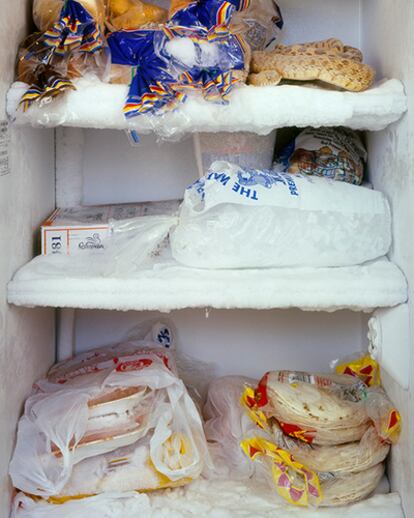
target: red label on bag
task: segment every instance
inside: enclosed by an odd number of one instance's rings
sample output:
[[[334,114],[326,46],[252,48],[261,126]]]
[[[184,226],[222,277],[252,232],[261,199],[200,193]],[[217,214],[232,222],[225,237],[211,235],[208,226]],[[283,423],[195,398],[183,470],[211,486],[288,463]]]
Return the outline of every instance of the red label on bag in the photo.
[[[297,425],[288,423],[285,423],[278,421],[280,427],[285,434],[289,436],[300,440],[309,444],[312,444],[316,434],[316,430],[309,429],[305,430],[301,428]]]
[[[147,358],[143,358],[143,359],[132,360],[124,362],[119,363],[116,368],[115,370],[118,372],[124,372],[140,370],[151,365],[152,365],[153,361],[152,360]]]
[[[258,408],[262,407],[268,404],[267,388],[267,384],[269,375],[269,373],[266,373],[259,382],[259,383],[255,391],[255,401]]]

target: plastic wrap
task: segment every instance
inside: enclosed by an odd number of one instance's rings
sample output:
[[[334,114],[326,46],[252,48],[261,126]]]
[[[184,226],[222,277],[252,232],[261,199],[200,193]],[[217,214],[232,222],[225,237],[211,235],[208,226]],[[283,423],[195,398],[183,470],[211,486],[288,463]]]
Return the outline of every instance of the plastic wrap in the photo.
[[[42,38],[45,45],[60,54],[77,49],[91,53],[100,50],[104,44],[105,0],[35,0],[33,6],[33,17],[36,25],[43,34]]]
[[[383,194],[372,190],[322,178],[250,169],[223,162],[215,162],[206,175],[186,190],[178,224],[170,236],[173,257],[179,262],[191,267],[210,268],[251,268],[292,266],[346,266],[358,264],[380,257],[388,252],[391,241],[391,222],[389,206]]]
[[[205,420],[205,431],[214,464],[214,470],[209,474],[209,478],[231,478],[241,480],[249,479],[255,472],[255,466],[244,454],[241,448],[241,441],[245,438],[255,435],[258,431],[255,424],[248,415],[240,402],[243,391],[247,385],[254,386],[256,382],[252,379],[240,376],[227,376],[213,380],[209,387],[207,398],[203,413]]]
[[[177,217],[170,215],[146,216],[133,218],[125,220],[110,220],[110,225],[111,231],[109,237],[104,241],[106,266],[103,273],[109,276],[117,274],[122,276],[137,268],[145,267],[147,262],[157,255],[165,242],[171,229],[177,221]]]
[[[360,138],[356,132],[346,128],[323,128],[319,129],[309,128],[300,133],[283,151],[275,165],[275,169],[294,174],[300,173],[325,177],[358,185],[362,183],[364,171],[364,163],[367,158],[367,154]]]
[[[254,0],[246,10],[237,13],[233,16],[231,26],[232,30],[237,33],[241,32],[244,36],[252,51],[261,50],[271,50],[279,41],[284,23],[280,9],[275,0]]]
[[[363,381],[368,386],[380,386],[381,382],[380,375],[380,368],[378,363],[368,354],[362,354],[358,352],[343,358],[331,362],[331,368],[338,374],[344,374],[357,377]]]
[[[28,493],[45,497],[54,497],[54,501],[63,501],[69,497],[114,490],[151,489],[181,485],[199,476],[208,454],[200,417],[181,380],[177,377],[173,354],[152,341],[125,343],[88,352],[56,365],[50,372],[47,379],[37,382],[35,391],[26,401],[25,412],[19,423],[16,448],[10,466],[10,472],[14,486]]]
[[[25,110],[35,101],[43,103],[47,102],[68,90],[76,89],[71,80],[68,60],[49,51],[42,42],[42,35],[39,33],[34,33],[26,38],[19,46],[16,68],[16,78],[30,86],[21,98],[19,105]]]
[[[336,373],[354,377],[360,379],[370,388],[367,391],[366,404],[367,414],[373,423],[382,442],[390,444],[394,444],[398,442],[401,430],[401,415],[390,400],[381,386],[380,366],[376,361],[367,354],[355,353],[340,360],[335,360],[330,364]]]
[[[109,24],[112,30],[133,30],[146,25],[154,23],[157,24],[166,22],[168,17],[168,11],[155,4],[138,0],[108,0],[107,5],[107,14]]]
[[[261,169],[271,169],[273,159],[276,136],[276,129],[267,135],[259,135],[247,132],[240,132],[232,133],[228,132],[208,133],[198,133],[194,135],[196,158],[200,177],[204,176],[205,171],[207,171],[212,163],[216,161],[228,161],[242,167],[253,167]]]
[[[120,31],[109,34],[108,41],[112,58],[111,81],[116,82],[129,82],[130,86],[128,95],[124,109],[124,113],[127,118],[144,113],[158,113],[163,110],[175,107],[182,99],[182,95],[172,89],[173,78],[168,69],[166,61],[155,53],[155,45],[154,38],[161,31],[153,29],[134,31]]]

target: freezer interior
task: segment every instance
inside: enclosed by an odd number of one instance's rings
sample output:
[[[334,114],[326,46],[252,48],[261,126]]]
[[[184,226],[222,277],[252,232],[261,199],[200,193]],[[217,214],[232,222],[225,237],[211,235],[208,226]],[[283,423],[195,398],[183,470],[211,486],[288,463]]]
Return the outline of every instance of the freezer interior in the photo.
[[[11,126],[9,130],[9,168],[0,178],[1,243],[0,268],[2,291],[0,318],[1,340],[1,460],[1,516],[8,516],[12,491],[8,473],[8,463],[14,446],[17,421],[32,384],[58,359],[120,340],[136,325],[147,320],[168,320],[176,328],[179,347],[187,355],[206,363],[206,376],[240,374],[257,378],[270,368],[328,372],[331,361],[368,348],[368,323],[372,314],[359,311],[302,311],[298,309],[214,309],[207,307],[180,309],[167,314],[154,311],[115,311],[88,309],[23,308],[7,304],[6,286],[16,269],[31,259],[38,244],[39,225],[56,207],[149,201],[172,200],[180,196],[186,186],[198,177],[193,136],[189,135],[176,142],[162,142],[154,135],[143,135],[140,145],[132,146],[123,131],[103,129],[59,128],[45,129]],[[388,2],[384,0],[279,0],[286,26],[282,42],[311,41],[335,36],[363,51],[366,62],[374,66],[380,78],[398,78],[404,83],[410,111],[414,89],[414,67],[410,33],[414,22],[414,4],[407,1]],[[368,150],[368,178],[373,187],[385,193],[391,205],[393,220],[393,242],[390,257],[402,270],[408,279],[410,296],[414,271],[412,230],[413,162],[413,119],[409,114],[383,130],[364,134]],[[406,312],[395,308],[384,311],[389,319],[394,313],[397,322],[389,333],[384,333],[382,345],[388,359],[383,367],[383,384],[401,413],[404,425],[401,440],[393,449],[387,469],[391,490],[399,494],[406,517],[414,513],[414,496],[410,486],[414,454],[410,433],[414,417],[411,404],[413,396],[413,359],[410,353],[412,308],[410,301]],[[3,7],[0,36],[0,98],[1,122],[6,122],[5,105],[6,92],[12,80],[17,44],[30,30],[30,0],[20,0]],[[406,369],[404,376],[399,377],[399,364]],[[375,509],[367,509],[366,516],[374,516]]]

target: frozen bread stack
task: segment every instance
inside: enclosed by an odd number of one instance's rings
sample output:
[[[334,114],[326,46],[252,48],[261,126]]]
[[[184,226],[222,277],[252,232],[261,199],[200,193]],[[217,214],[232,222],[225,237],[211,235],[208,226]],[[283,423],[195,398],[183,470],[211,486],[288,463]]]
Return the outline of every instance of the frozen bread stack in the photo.
[[[254,390],[247,388],[243,398],[250,414],[260,426],[268,431],[270,439],[266,440],[262,437],[248,438],[242,444],[245,453],[252,459],[261,458],[269,466],[277,492],[293,503],[301,505],[339,506],[358,501],[367,497],[375,490],[384,472],[384,461],[390,449],[390,443],[396,437],[383,430],[384,419],[396,430],[399,425],[399,416],[388,400],[380,387],[369,387],[359,378],[347,375],[321,375],[291,371],[272,371],[265,375]]]

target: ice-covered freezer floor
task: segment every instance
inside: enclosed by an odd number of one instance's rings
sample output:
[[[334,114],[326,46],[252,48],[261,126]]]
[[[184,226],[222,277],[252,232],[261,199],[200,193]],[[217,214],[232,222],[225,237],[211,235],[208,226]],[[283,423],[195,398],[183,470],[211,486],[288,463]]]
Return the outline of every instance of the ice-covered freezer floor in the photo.
[[[24,306],[42,306],[121,310],[153,310],[166,311],[194,307],[267,309],[296,307],[307,310],[331,311],[348,308],[358,311],[367,311],[379,307],[390,307],[405,302],[407,298],[407,284],[404,276],[397,266],[385,258],[358,266],[338,268],[295,268],[228,270],[206,270],[187,268],[176,263],[166,253],[145,268],[130,269],[128,273],[111,271],[113,266],[103,256],[65,256],[57,255],[37,257],[18,271],[8,286],[8,302]]]
[[[293,85],[270,87],[243,86],[232,92],[229,104],[225,106],[208,102],[197,96],[191,97],[176,110],[160,117],[141,115],[127,121],[122,112],[127,93],[127,86],[107,84],[82,77],[75,82],[77,90],[68,92],[63,96],[44,106],[35,105],[25,112],[16,108],[27,86],[23,83],[14,83],[7,96],[7,111],[12,120],[19,124],[47,126],[64,126],[119,129],[134,128],[142,133],[156,131],[164,136],[177,135],[190,132],[247,131],[265,134],[276,128],[292,126],[346,126],[354,129],[369,130],[380,130],[399,119],[407,108],[407,101],[402,83],[395,79],[383,81],[367,91],[359,93],[337,91]]]
[[[45,518],[56,518],[77,516],[76,518],[154,518],[336,518],[340,516],[344,518],[404,518],[398,494],[376,495],[365,501],[346,507],[316,510],[299,508],[275,499],[274,495],[262,486],[252,483],[219,480],[214,482],[198,481],[187,487],[146,494],[126,493],[115,505],[109,496],[103,495],[84,501],[84,512],[79,513],[79,502],[68,502],[62,506],[50,506],[43,504],[46,508],[37,516]],[[20,511],[11,518],[32,518],[33,507],[26,512]],[[76,514],[70,514],[71,508],[76,508]]]

